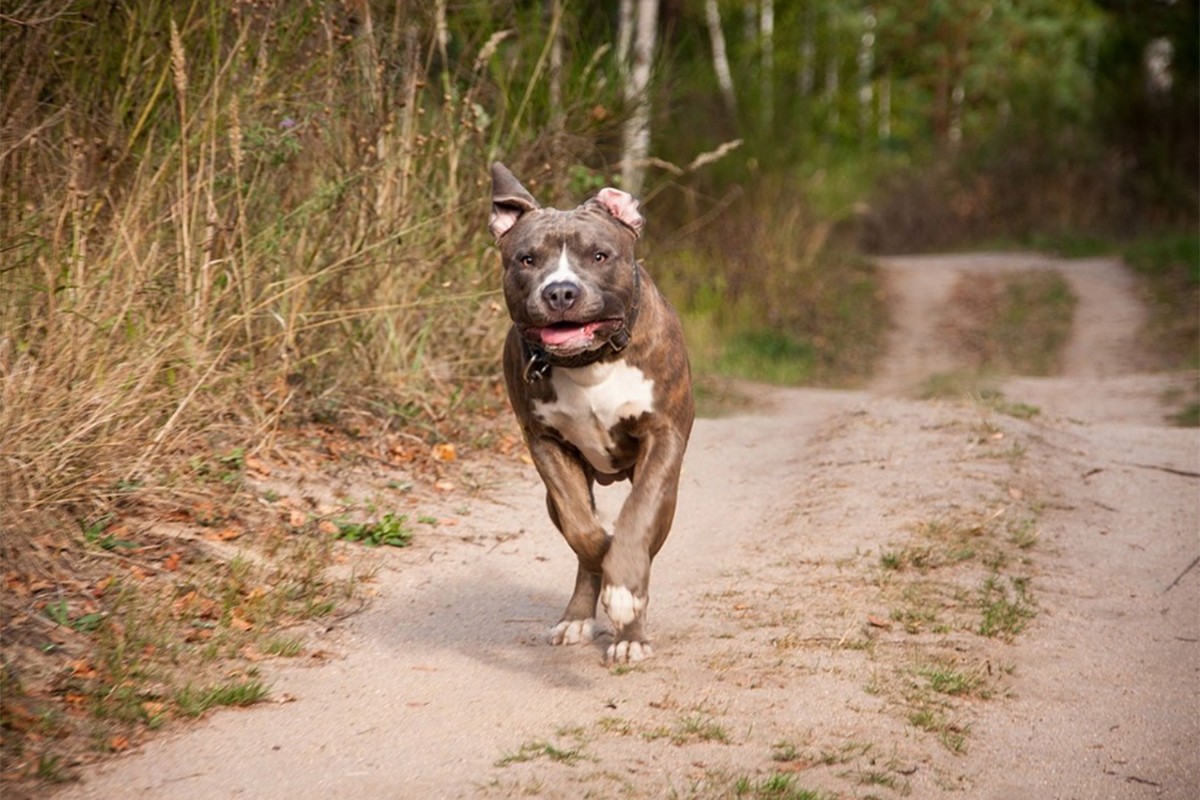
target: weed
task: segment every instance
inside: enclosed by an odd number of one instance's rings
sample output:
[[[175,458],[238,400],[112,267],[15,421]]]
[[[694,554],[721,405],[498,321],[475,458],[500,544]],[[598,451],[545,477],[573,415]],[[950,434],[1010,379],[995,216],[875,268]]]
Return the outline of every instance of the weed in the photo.
[[[956,754],[962,754],[966,753],[967,736],[969,732],[969,727],[961,725],[952,721],[943,714],[929,707],[923,707],[910,712],[908,719],[910,724],[919,729],[927,732],[937,734],[939,740],[947,749]]]
[[[297,637],[276,637],[267,641],[263,647],[263,652],[268,655],[275,655],[288,658],[295,657],[299,655],[303,652],[304,646],[303,640]]]
[[[673,743],[679,745],[694,741],[729,743],[730,738],[723,728],[711,719],[698,713],[684,718],[678,722],[671,738]]]
[[[617,717],[603,717],[598,720],[596,724],[599,729],[606,733],[611,733],[623,736],[631,735],[632,730],[632,726],[627,720]]]
[[[747,777],[739,778],[734,784],[733,789],[734,797],[750,800],[823,800],[827,795],[797,786],[793,776],[776,773],[756,781]]]
[[[558,763],[572,765],[589,758],[580,748],[563,749],[544,741],[535,741],[522,744],[516,753],[505,755],[495,762],[495,766],[502,767],[517,763],[521,763],[543,758]]]
[[[198,717],[213,708],[223,706],[247,706],[258,702],[264,698],[269,691],[261,681],[252,679],[198,689],[189,684],[183,687],[175,693],[174,700],[181,713],[187,716]]]
[[[371,546],[386,545],[396,547],[405,547],[411,544],[412,531],[406,525],[407,515],[397,516],[389,512],[377,522],[369,523],[356,523],[344,522],[338,523],[336,538],[346,541],[359,542]]]
[[[774,745],[771,755],[772,760],[778,762],[793,762],[801,760],[803,756],[800,750],[793,743],[786,741],[782,741]]]
[[[1028,578],[1009,578],[1009,585],[1005,586],[997,575],[992,575],[986,579],[981,589],[979,603],[982,617],[977,631],[984,636],[1011,639],[1023,630],[1028,621],[1036,614],[1034,604],[1028,593]]]
[[[968,672],[957,669],[949,665],[937,665],[922,669],[919,673],[927,680],[929,688],[938,693],[953,696],[975,695],[982,697],[987,696],[987,692],[980,689],[983,684],[983,676],[976,672]]]
[[[36,773],[37,778],[48,783],[64,783],[72,780],[72,776],[64,769],[62,756],[54,755],[41,755],[38,759]]]
[[[844,764],[869,753],[873,748],[872,744],[864,742],[848,741],[839,746],[836,750],[823,750],[818,758],[819,763],[828,766]]]

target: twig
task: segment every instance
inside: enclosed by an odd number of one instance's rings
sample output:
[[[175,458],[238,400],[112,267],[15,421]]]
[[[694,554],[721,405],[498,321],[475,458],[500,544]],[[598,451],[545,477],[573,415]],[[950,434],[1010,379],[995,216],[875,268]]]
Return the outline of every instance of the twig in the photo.
[[[1170,585],[1163,590],[1162,594],[1165,594],[1178,585],[1185,575],[1197,566],[1200,562],[1200,554],[1174,579]]]
[[[1131,462],[1116,462],[1124,465],[1139,468],[1160,471],[1185,477],[1200,478],[1200,472],[1178,469],[1161,465],[1143,464]]]

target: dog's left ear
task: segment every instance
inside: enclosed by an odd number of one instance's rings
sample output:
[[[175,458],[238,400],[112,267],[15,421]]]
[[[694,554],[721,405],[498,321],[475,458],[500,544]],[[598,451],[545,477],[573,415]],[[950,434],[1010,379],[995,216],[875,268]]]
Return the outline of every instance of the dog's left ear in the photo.
[[[489,229],[496,240],[500,239],[519,219],[524,213],[540,208],[539,204],[507,168],[501,162],[494,162],[491,166],[491,172],[493,188],[492,209],[489,220]]]
[[[595,199],[606,211],[633,231],[635,236],[639,236],[645,222],[638,209],[639,202],[629,193],[611,187],[607,187],[600,190]]]

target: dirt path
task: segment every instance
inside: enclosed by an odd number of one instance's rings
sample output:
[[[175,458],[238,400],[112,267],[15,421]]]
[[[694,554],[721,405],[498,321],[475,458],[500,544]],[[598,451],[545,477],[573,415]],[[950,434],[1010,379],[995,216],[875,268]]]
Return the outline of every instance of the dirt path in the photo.
[[[492,502],[473,503],[458,525],[385,557],[373,606],[336,629],[321,646],[337,656],[316,667],[271,667],[276,704],[213,715],[202,724],[165,735],[61,792],[61,798],[596,797],[799,797],[801,787],[836,797],[1191,798],[1200,780],[1200,568],[1186,569],[1200,555],[1197,432],[1160,426],[1163,377],[1138,375],[1132,339],[1141,314],[1123,270],[1109,262],[1058,263],[1031,256],[971,256],[887,261],[899,307],[891,357],[872,393],[764,389],[758,413],[698,423],[687,461],[676,528],[656,564],[651,621],[656,657],[632,670],[602,668],[602,646],[551,648],[544,637],[565,599],[574,570],[569,552],[545,518],[541,489],[531,467],[498,466]],[[973,405],[914,402],[895,395],[933,371],[953,365],[929,328],[958,271],[1012,269],[1032,261],[1064,271],[1081,301],[1063,378],[1010,381],[1004,394],[1044,409],[1027,422]]]

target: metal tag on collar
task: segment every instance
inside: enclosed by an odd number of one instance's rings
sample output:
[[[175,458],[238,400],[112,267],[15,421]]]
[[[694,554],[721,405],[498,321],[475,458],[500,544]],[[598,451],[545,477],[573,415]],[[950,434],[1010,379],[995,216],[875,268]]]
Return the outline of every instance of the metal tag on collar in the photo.
[[[630,338],[630,334],[626,328],[622,328],[610,337],[609,344],[615,352],[620,352],[629,344]]]
[[[551,369],[551,365],[542,355],[535,352],[529,358],[523,372],[523,377],[526,383],[533,383],[544,379],[549,373]]]

